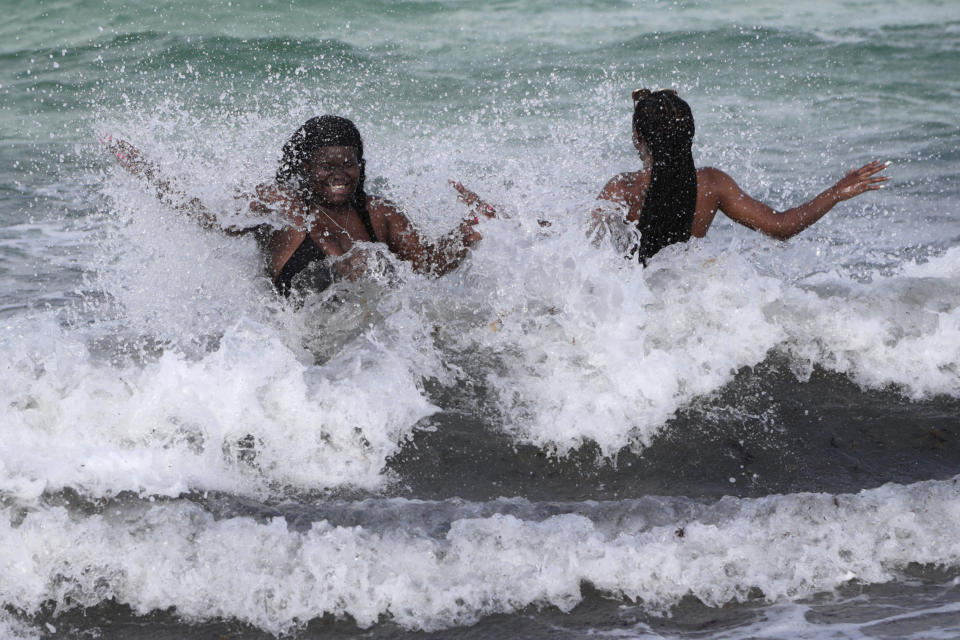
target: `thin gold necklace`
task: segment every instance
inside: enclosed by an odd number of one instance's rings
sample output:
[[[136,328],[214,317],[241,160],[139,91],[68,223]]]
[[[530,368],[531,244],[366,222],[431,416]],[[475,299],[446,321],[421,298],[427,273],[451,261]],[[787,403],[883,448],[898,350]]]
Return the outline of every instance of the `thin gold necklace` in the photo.
[[[315,207],[329,220],[344,233],[347,237],[352,239],[350,233],[344,226],[339,223],[328,213],[323,208],[318,205],[314,204]]]

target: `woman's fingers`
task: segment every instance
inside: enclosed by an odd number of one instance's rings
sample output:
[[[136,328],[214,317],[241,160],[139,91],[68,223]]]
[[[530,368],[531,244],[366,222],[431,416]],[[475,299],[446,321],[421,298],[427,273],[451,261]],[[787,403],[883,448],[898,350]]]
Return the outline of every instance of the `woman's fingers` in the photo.
[[[469,225],[463,234],[462,241],[464,246],[469,247],[477,243],[482,237],[480,233],[473,227]]]
[[[480,206],[480,212],[489,219],[495,218],[497,212],[493,206],[484,202],[482,202],[477,204],[481,205]]]
[[[891,165],[890,161],[873,161],[859,168],[851,169],[834,187],[835,192],[839,199],[844,200],[851,198],[871,190],[878,190],[884,188],[884,183],[890,178],[886,175],[876,175]]]
[[[121,146],[122,140],[115,139],[107,133],[104,137],[99,138],[100,143],[104,145],[109,151],[115,155],[118,159],[123,160],[125,155],[124,151]]]
[[[858,176],[867,176],[872,175],[887,168],[892,163],[889,161],[874,161],[858,168],[851,168],[846,175],[847,177]]]
[[[475,204],[480,198],[473,192],[465,187],[458,181],[448,180],[453,187],[460,195],[460,199],[468,204]]]
[[[105,145],[108,150],[115,155],[120,162],[125,165],[137,163],[140,155],[138,149],[131,144],[121,139],[116,139],[109,135],[105,135],[99,139],[101,143]]]
[[[478,212],[488,218],[492,218],[496,217],[496,211],[493,206],[483,201],[476,193],[465,187],[459,182],[451,179],[447,181],[460,193],[459,199],[468,205],[476,208]],[[480,220],[476,218],[469,224],[474,224]]]
[[[108,134],[100,138],[100,142],[116,157],[121,167],[134,175],[143,176],[149,179],[153,179],[155,171],[155,166],[144,158],[140,151],[132,144],[122,139],[114,138]]]
[[[865,165],[858,170],[858,172],[867,175],[871,175],[883,170],[888,167],[892,163],[889,161],[884,162],[882,161],[875,161]]]

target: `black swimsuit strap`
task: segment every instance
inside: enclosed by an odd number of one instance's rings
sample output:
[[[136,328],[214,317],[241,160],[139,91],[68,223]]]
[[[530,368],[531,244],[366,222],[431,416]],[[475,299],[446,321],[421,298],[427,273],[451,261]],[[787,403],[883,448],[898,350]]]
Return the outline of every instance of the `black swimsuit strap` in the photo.
[[[274,280],[275,285],[280,293],[285,296],[289,294],[292,279],[313,262],[325,260],[327,256],[323,250],[318,246],[308,232],[301,243],[284,265]]]
[[[279,292],[285,296],[289,295],[293,278],[299,273],[315,262],[326,260],[327,256],[324,251],[320,248],[308,232],[299,246],[283,266],[274,280],[275,285]],[[369,212],[365,208],[358,210],[361,220],[372,242],[379,242],[371,221]]]

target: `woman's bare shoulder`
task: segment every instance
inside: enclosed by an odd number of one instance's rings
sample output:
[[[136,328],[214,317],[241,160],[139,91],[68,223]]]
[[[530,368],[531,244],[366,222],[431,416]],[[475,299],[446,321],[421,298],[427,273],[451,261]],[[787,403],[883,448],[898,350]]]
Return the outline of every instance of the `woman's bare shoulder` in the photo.
[[[644,169],[637,171],[627,172],[621,173],[613,177],[607,184],[609,186],[613,186],[623,188],[629,188],[636,184],[644,181],[648,176],[648,171]]]
[[[366,202],[367,210],[370,215],[372,220],[385,219],[391,219],[396,217],[405,218],[399,208],[390,200],[381,196],[372,195],[368,195]]]
[[[647,172],[644,170],[632,172],[626,172],[616,175],[608,181],[599,194],[599,199],[603,199],[619,201],[627,200],[638,191],[638,188],[645,184],[647,177]]]
[[[712,191],[722,188],[733,181],[729,175],[720,169],[713,167],[702,167],[697,170],[697,176],[698,186],[702,189],[706,189]]]

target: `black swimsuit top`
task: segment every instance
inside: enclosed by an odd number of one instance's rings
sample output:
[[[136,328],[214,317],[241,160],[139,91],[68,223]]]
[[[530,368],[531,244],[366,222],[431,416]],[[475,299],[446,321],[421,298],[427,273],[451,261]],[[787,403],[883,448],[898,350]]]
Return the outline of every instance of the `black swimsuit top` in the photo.
[[[289,295],[295,277],[309,269],[312,276],[309,280],[309,289],[316,292],[322,291],[331,285],[333,281],[333,275],[326,264],[327,255],[317,244],[308,232],[299,246],[283,266],[278,274],[274,279],[274,283],[278,291],[285,296]],[[369,214],[364,207],[360,212],[360,216],[366,230],[372,242],[378,242]]]

